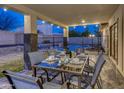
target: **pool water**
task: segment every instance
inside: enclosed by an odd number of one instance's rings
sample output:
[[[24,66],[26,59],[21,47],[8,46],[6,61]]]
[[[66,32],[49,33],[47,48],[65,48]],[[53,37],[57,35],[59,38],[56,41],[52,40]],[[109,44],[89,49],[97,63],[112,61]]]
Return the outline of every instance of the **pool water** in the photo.
[[[87,49],[92,47],[88,45],[82,45],[84,46],[80,45],[68,45],[68,49],[71,51],[76,51],[76,49],[80,48]],[[61,51],[64,49],[57,46],[53,47],[58,50],[62,50]]]

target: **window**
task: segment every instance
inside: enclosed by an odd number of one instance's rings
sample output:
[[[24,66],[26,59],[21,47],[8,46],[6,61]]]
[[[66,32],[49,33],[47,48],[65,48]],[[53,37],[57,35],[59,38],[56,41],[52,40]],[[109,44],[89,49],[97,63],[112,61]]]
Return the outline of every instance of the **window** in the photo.
[[[118,19],[110,28],[110,56],[116,60],[118,62]],[[118,64],[119,63],[117,63],[117,64]]]

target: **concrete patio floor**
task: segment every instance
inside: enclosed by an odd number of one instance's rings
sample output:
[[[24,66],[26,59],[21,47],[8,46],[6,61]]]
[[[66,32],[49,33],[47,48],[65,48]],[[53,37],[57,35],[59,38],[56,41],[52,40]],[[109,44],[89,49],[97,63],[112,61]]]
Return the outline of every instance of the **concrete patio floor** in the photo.
[[[103,83],[103,89],[123,89],[124,87],[124,77],[122,77],[120,73],[117,71],[114,70],[116,69],[107,56],[104,58],[106,58],[106,62],[102,70],[101,75]],[[0,88],[3,89],[7,89],[11,88],[9,84],[8,83],[7,79],[5,78],[1,78],[0,81]],[[19,73],[25,74],[29,74],[32,72],[28,71],[24,71]],[[96,55],[90,55],[90,57],[94,60],[96,60]],[[57,77],[56,80],[57,82],[57,80],[61,80],[60,77]]]

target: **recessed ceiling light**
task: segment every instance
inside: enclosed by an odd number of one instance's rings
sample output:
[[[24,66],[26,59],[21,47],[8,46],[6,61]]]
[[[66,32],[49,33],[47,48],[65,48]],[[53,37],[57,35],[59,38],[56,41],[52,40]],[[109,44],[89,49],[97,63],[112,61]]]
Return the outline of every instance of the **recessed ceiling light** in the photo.
[[[82,23],[85,23],[85,20],[82,20]]]
[[[7,8],[3,8],[3,9],[6,13],[7,9]]]

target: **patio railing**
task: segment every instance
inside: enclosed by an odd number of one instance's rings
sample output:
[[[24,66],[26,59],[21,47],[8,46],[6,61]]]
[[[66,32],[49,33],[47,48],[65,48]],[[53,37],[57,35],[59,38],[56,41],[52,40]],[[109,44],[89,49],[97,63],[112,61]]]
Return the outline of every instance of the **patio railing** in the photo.
[[[100,37],[89,38],[85,37],[70,37],[68,40],[68,48],[73,51],[75,51],[77,47],[78,48],[93,49],[98,49],[101,45],[102,38]],[[39,40],[38,44],[39,42],[38,47],[40,49],[47,49],[52,48],[63,49],[64,45],[63,47],[63,42],[64,40],[62,36],[54,36],[48,37],[44,36],[46,37],[40,37]]]
[[[97,49],[101,46],[102,38],[100,37],[89,38],[83,37],[70,37],[68,40],[68,48],[73,51],[74,51],[78,48],[93,49]],[[63,36],[41,36],[39,37],[38,38],[38,49],[47,49],[54,48],[59,50],[63,50],[64,46],[63,45],[64,40]],[[17,37],[16,40],[16,42],[14,41],[12,41],[12,43],[13,44],[8,43],[10,44],[1,44],[0,47],[0,53],[2,54],[6,54],[19,51],[19,52],[23,52],[24,48],[23,35],[20,35],[20,38],[19,36],[17,41]],[[21,43],[20,41],[19,39],[21,39]],[[15,39],[13,39],[11,40],[15,40]],[[13,38],[15,38],[14,36]],[[14,42],[15,42],[14,44],[13,42]],[[5,50],[7,51],[4,51]],[[8,53],[5,53],[6,52]]]

